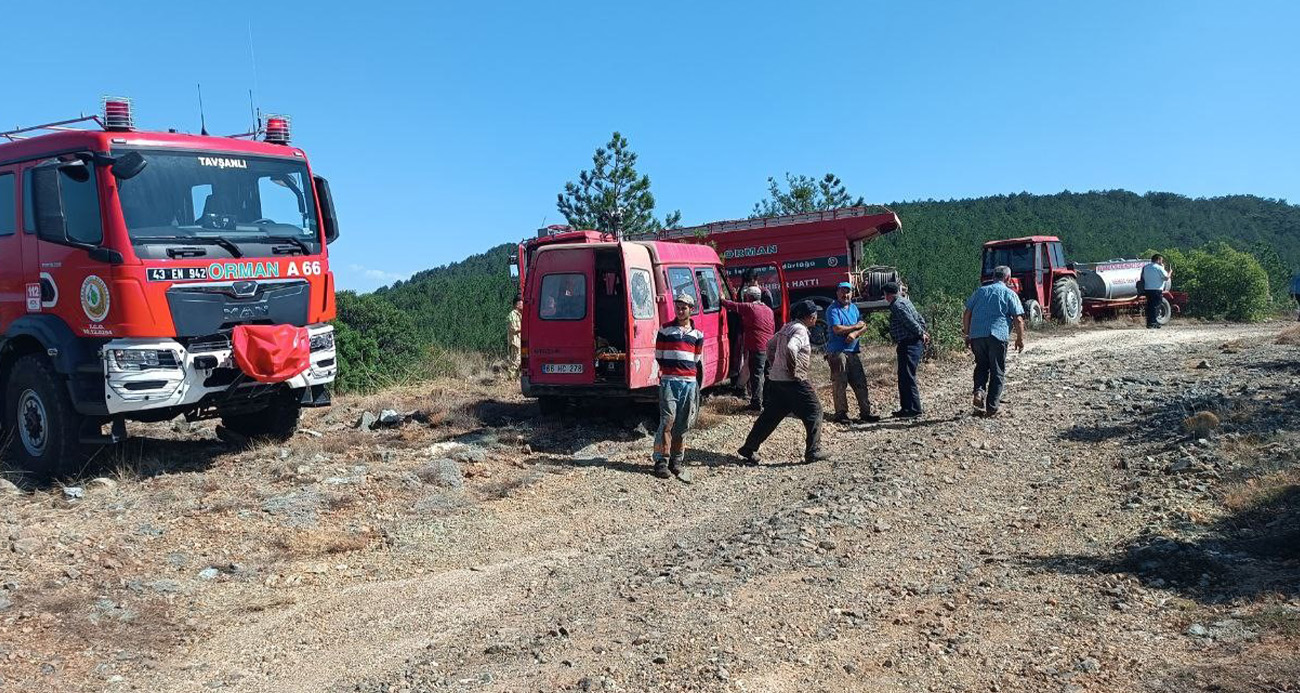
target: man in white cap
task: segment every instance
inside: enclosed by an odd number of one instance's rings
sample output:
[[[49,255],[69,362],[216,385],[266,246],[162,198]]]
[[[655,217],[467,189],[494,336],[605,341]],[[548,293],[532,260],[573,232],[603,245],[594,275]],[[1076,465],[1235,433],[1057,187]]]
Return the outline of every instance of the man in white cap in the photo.
[[[695,309],[695,299],[690,293],[681,292],[674,299],[675,319],[661,328],[656,335],[655,356],[659,371],[659,396],[660,420],[654,442],[654,474],[662,479],[675,475],[683,481],[690,481],[682,468],[684,457],[684,438],[691,422],[693,408],[697,406],[702,368],[704,335],[694,327],[691,317]]]
[[[757,411],[762,409],[763,394],[767,361],[765,348],[775,333],[774,314],[771,308],[761,302],[762,290],[758,285],[744,287],[742,294],[744,302],[723,300],[722,304],[725,309],[735,312],[741,321],[742,329],[741,349],[747,361],[749,378],[747,384],[750,401],[749,409]]]

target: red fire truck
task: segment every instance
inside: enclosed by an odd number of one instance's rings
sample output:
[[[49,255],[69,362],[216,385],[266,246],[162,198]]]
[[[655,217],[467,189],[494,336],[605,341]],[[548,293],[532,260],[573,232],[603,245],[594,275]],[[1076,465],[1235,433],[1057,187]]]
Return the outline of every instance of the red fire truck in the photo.
[[[729,283],[738,288],[742,274],[752,269],[774,296],[778,296],[776,267],[782,269],[785,291],[790,302],[809,298],[823,308],[834,302],[837,284],[847,280],[854,284],[854,301],[863,312],[887,308],[881,289],[886,282],[899,280],[896,269],[888,267],[862,267],[862,245],[881,236],[901,229],[901,222],[895,212],[883,207],[856,206],[832,210],[774,217],[716,222],[695,227],[665,230],[656,235],[659,239],[708,244],[715,248],[724,261]],[[820,321],[810,334],[815,345],[824,343],[828,335],[826,326]]]
[[[219,417],[227,429],[250,436],[289,436],[296,427],[301,406],[326,406],[337,367],[331,325],[336,309],[326,247],[339,233],[328,183],[311,171],[303,151],[290,145],[289,118],[269,115],[258,131],[233,138],[135,130],[129,99],[105,98],[103,114],[0,133],[0,405],[10,450],[21,465],[37,473],[58,474],[76,470],[92,446],[125,438],[125,420],[161,421],[182,415],[190,420]],[[287,328],[297,366],[279,378],[248,372],[249,336],[278,328]]]

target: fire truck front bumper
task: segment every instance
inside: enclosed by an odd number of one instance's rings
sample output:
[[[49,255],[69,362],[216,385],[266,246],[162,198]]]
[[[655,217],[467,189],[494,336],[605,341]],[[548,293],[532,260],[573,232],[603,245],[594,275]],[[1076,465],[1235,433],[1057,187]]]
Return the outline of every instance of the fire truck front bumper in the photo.
[[[173,339],[116,339],[105,344],[100,352],[104,378],[104,394],[107,413],[111,415],[166,408],[181,408],[199,404],[223,393],[265,385],[244,375],[236,364],[229,344],[191,344],[189,349]],[[293,390],[332,383],[338,370],[333,327],[329,325],[308,326],[311,343],[310,366],[304,371],[280,384]]]

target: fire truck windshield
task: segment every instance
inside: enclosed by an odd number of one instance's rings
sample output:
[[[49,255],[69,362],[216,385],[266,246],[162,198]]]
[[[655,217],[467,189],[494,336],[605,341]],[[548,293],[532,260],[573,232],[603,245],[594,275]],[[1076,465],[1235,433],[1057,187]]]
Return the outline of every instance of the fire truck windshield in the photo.
[[[138,151],[148,163],[138,175],[117,181],[121,209],[133,246],[181,245],[191,241],[207,248],[238,247],[231,255],[266,256],[288,252],[311,254],[320,252],[317,213],[310,176],[304,162],[284,159],[254,157],[236,153]]]
[[[983,263],[983,276],[992,276],[994,270],[997,266],[1004,265],[1010,268],[1013,274],[1032,272],[1034,268],[1034,257],[1035,247],[1030,245],[987,248],[984,252]]]

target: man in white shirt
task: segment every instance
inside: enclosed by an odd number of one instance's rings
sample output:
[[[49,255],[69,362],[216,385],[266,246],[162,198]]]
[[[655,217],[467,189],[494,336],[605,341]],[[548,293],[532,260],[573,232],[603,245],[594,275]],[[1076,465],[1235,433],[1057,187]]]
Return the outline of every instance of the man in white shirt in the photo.
[[[767,344],[768,380],[764,393],[764,407],[739,451],[740,456],[750,465],[759,465],[758,449],[786,416],[792,414],[803,422],[806,430],[805,461],[809,463],[829,459],[820,451],[819,438],[822,410],[819,398],[809,379],[811,352],[809,329],[816,323],[818,308],[813,302],[804,300],[791,307],[792,319]]]
[[[1158,322],[1159,309],[1162,304],[1165,286],[1170,276],[1164,265],[1164,259],[1162,255],[1154,254],[1150,263],[1143,267],[1141,277],[1146,304],[1146,327],[1158,329],[1162,326]]]

